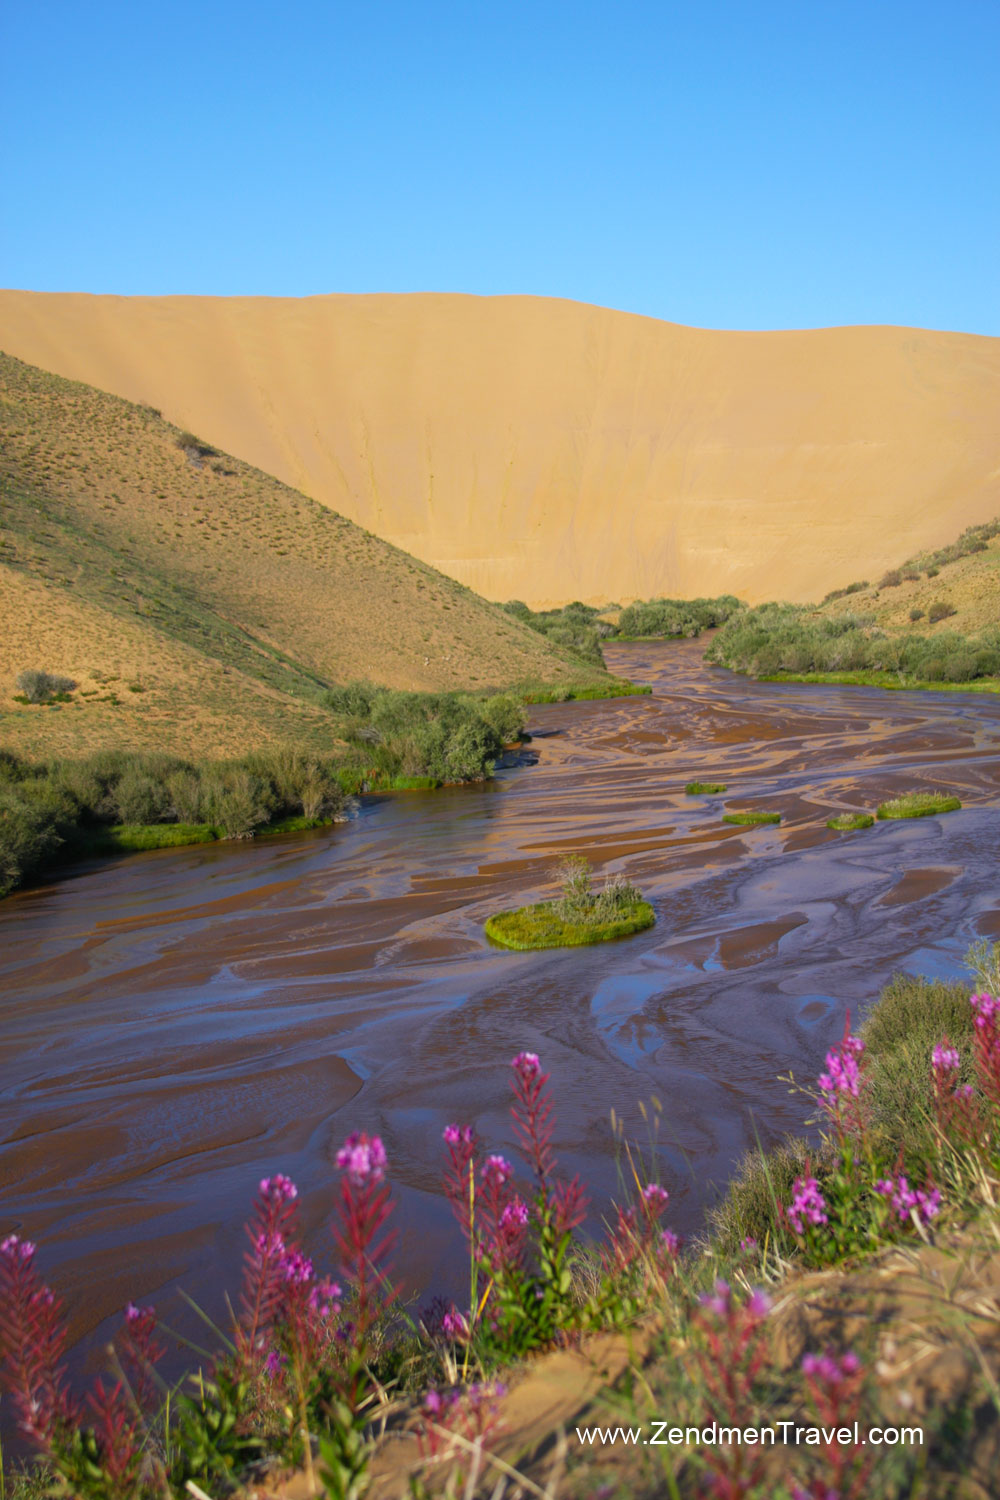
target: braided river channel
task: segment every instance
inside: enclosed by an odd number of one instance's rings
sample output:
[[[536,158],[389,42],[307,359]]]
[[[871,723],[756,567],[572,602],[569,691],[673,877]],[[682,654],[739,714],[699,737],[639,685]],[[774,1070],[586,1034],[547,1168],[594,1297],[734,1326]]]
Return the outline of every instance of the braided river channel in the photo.
[[[337,1179],[333,1157],[347,1133],[361,1128],[383,1135],[398,1203],[396,1270],[412,1290],[461,1294],[462,1243],[440,1188],[443,1126],[473,1120],[489,1148],[510,1151],[508,1060],[522,1048],[537,1052],[553,1076],[560,1164],[588,1182],[595,1233],[617,1189],[612,1107],[634,1137],[645,1138],[640,1105],[662,1104],[658,1170],[672,1197],[665,1223],[692,1235],[746,1148],[801,1128],[809,1107],[778,1075],[812,1080],[848,1012],[857,1019],[894,972],[966,978],[961,959],[977,936],[1000,937],[1000,696],[760,684],[702,664],[702,642],[609,647],[609,667],[653,689],[652,696],[532,708],[528,761],[481,785],[366,800],[351,821],[314,834],[152,853],[86,866],[0,903],[0,1235],[15,1230],[39,1243],[39,1269],[65,1298],[79,1357],[93,1359],[128,1299],[153,1301],[169,1324],[191,1326],[181,1288],[215,1317],[225,1317],[224,1289],[238,1290],[243,1223],[260,1176],[283,1170],[300,1185],[309,1249],[325,1269],[333,1260],[326,1223]],[[568,853],[588,856],[599,875],[623,870],[654,904],[656,927],[618,943],[536,953],[503,952],[486,942],[481,926],[490,912],[552,895],[556,862]],[[962,797],[962,811],[837,835],[824,825],[834,812],[866,808],[904,790],[942,788]],[[781,826],[737,827],[720,821],[727,808],[780,811]],[[725,781],[725,796],[686,797],[685,782]]]

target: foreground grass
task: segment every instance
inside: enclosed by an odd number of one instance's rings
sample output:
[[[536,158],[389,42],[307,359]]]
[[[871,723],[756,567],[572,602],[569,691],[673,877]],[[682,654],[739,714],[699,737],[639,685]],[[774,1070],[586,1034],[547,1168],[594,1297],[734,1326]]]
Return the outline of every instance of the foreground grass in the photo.
[[[914,792],[901,795],[878,806],[876,815],[879,820],[917,818],[941,814],[962,808],[961,800],[957,796],[941,792]]]

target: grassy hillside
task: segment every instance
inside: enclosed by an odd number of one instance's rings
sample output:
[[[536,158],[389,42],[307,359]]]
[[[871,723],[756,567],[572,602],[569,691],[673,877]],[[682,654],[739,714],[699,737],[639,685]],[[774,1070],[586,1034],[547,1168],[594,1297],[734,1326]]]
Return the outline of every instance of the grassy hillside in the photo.
[[[952,630],[969,635],[1000,623],[1000,518],[984,525],[972,526],[955,542],[937,549],[925,550],[884,571],[848,593],[836,589],[819,607],[824,614],[859,612],[871,616],[878,627],[891,632],[931,634]]]
[[[46,368],[161,408],[171,420],[257,465],[494,600],[521,599],[532,605],[730,594],[755,602],[778,597],[809,601],[852,575],[859,554],[875,579],[909,550],[939,546],[972,522],[1000,512],[1000,339],[898,327],[741,332],[697,329],[553,298],[426,294],[292,298],[121,297],[0,291],[0,347]]]
[[[360,677],[409,690],[481,689],[515,684],[602,687],[608,674],[551,643],[463,587],[270,477],[171,426],[158,413],[0,355],[0,741],[31,754],[68,754],[112,745],[231,755],[255,743],[284,740],[317,747],[330,744],[332,720],[320,702],[325,689]],[[42,707],[16,702],[16,677],[28,667],[64,674],[79,685],[71,701]]]

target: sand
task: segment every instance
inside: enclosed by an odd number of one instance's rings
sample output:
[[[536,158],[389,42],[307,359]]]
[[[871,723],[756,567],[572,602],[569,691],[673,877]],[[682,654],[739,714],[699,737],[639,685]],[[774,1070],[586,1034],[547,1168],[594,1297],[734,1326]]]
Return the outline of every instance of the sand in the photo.
[[[266,298],[135,298],[0,291],[0,348],[42,367],[159,408],[171,420],[275,475],[494,600],[519,597],[530,603],[734,592],[754,602],[773,597],[807,600],[861,576],[871,578],[921,547],[938,546],[1000,510],[1000,339],[891,327],[752,333],[699,330],[572,302],[530,297],[481,298],[440,294]]]

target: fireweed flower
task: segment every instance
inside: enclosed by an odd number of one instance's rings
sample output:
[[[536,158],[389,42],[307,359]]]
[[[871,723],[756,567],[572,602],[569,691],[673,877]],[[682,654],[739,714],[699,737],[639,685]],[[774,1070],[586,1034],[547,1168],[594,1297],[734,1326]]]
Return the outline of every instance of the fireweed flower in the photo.
[[[460,1126],[456,1124],[450,1124],[443,1130],[443,1139],[447,1145],[455,1147],[473,1145],[475,1141],[475,1133],[472,1126]]]
[[[804,1233],[803,1220],[816,1227],[829,1223],[825,1210],[827,1206],[815,1177],[811,1176],[807,1178],[797,1177],[793,1185],[793,1199],[784,1211],[794,1233],[799,1237]]]
[[[294,1250],[284,1256],[279,1263],[279,1272],[285,1282],[294,1285],[301,1286],[310,1284],[314,1278],[314,1269],[312,1261],[298,1250]]]
[[[499,1187],[508,1182],[513,1174],[513,1169],[510,1163],[502,1156],[498,1154],[487,1156],[482,1172],[483,1179],[488,1185]]]
[[[522,1051],[511,1061],[511,1067],[525,1079],[531,1081],[538,1077],[541,1071],[540,1061],[538,1055],[527,1051]]]
[[[260,1196],[266,1201],[277,1204],[294,1201],[298,1196],[297,1186],[286,1176],[282,1174],[277,1174],[273,1177],[261,1179],[259,1186]]]
[[[468,1339],[469,1331],[469,1325],[467,1320],[459,1310],[453,1306],[441,1317],[441,1328],[446,1337],[458,1340]]]
[[[865,1091],[864,1059],[865,1045],[859,1037],[850,1034],[850,1013],[848,1012],[841,1041],[826,1054],[825,1069],[818,1077],[819,1103],[835,1129],[839,1143],[844,1148],[848,1136],[864,1136],[869,1112]]]
[[[947,1038],[945,1038],[934,1047],[932,1054],[932,1067],[935,1074],[945,1075],[957,1072],[960,1065],[960,1055],[957,1049],[949,1045]]]
[[[366,1132],[355,1132],[348,1136],[335,1158],[337,1166],[348,1175],[354,1185],[360,1187],[368,1182],[377,1183],[383,1179],[388,1159],[380,1136],[369,1137]]]
[[[918,1189],[911,1189],[907,1179],[903,1174],[894,1179],[882,1179],[876,1182],[875,1190],[890,1201],[900,1221],[905,1222],[911,1218],[911,1213],[915,1211],[920,1222],[927,1225],[940,1213],[941,1195],[937,1188],[928,1192]]]

